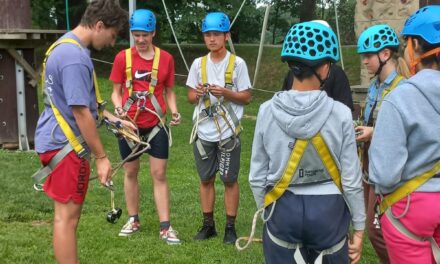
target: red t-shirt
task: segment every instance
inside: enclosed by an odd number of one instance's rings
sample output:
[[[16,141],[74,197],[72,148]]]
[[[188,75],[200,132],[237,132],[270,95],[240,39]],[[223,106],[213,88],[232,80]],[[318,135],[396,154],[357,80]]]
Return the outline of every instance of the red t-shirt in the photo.
[[[158,101],[163,113],[166,113],[166,105],[163,93],[165,87],[174,87],[174,60],[171,54],[161,49],[160,52],[159,68],[158,73],[158,82],[155,88],[154,94]],[[149,91],[149,83],[151,80],[151,72],[154,59],[146,60],[140,57],[135,47],[131,49],[132,53],[132,79],[133,91]],[[126,75],[125,71],[126,67],[125,54],[125,50],[122,50],[116,55],[110,77],[111,82],[122,84],[123,89],[122,106],[124,106],[128,96],[128,90],[125,86],[126,82]],[[150,128],[155,126],[159,121],[157,116],[147,111],[141,111],[136,121],[139,128]],[[134,118],[137,108],[137,101],[135,101],[129,109],[128,114],[131,118]],[[153,106],[149,98],[147,98],[146,107],[151,110],[155,111]]]

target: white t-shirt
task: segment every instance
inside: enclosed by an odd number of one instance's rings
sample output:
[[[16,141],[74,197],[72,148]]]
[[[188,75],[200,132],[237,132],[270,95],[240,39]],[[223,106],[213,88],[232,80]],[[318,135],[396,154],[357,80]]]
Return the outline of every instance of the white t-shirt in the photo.
[[[222,132],[220,137],[214,120],[211,118],[199,123],[198,128],[198,137],[207,141],[214,142],[228,138],[233,135],[233,131],[228,126],[222,117],[218,116],[217,119]],[[210,52],[208,55],[207,63],[206,67],[208,83],[212,85],[218,85],[225,88],[225,72],[228,66],[229,58],[231,53],[228,51],[224,59],[217,63],[213,63],[210,57]],[[247,67],[245,62],[241,57],[236,56],[232,79],[233,83],[232,91],[236,92],[240,92],[251,88],[251,85]],[[190,88],[196,89],[197,84],[202,83],[201,68],[201,57],[194,60],[191,67],[186,84]],[[230,102],[232,108],[239,120],[242,118],[244,109],[243,105],[240,105]],[[196,106],[193,116],[194,120],[205,107],[203,101]],[[218,98],[210,95],[211,104],[218,102]],[[229,122],[235,131],[234,123],[228,113],[227,115]]]

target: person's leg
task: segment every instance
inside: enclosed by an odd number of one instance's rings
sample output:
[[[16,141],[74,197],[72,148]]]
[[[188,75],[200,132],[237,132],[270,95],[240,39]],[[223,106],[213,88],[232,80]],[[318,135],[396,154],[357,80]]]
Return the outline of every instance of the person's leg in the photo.
[[[150,156],[149,160],[150,162],[150,173],[153,180],[153,189],[155,202],[160,222],[166,221],[170,221],[169,197],[169,189],[166,177],[166,171],[167,159],[160,159]]]
[[[230,141],[222,147],[218,154],[219,170],[220,177],[223,182],[225,187],[224,200],[226,215],[226,223],[225,228],[224,243],[229,244],[234,244],[237,238],[235,227],[235,221],[237,214],[239,203],[239,189],[238,178],[240,166],[240,162],[241,146],[239,138],[237,138]]]
[[[366,225],[368,232],[368,236],[381,264],[389,264],[390,262],[387,251],[384,238],[383,237],[381,228],[379,218],[376,213],[376,208],[375,208],[377,201],[377,197],[374,191],[374,187],[369,185],[369,188],[363,190],[368,193],[368,201],[367,212]]]
[[[197,169],[200,179],[199,193],[200,195],[200,202],[203,215],[203,224],[194,238],[196,240],[204,240],[217,235],[215,228],[214,214],[215,198],[215,176],[218,168],[217,153],[217,142],[211,142],[201,141],[207,156],[203,158],[200,154],[196,144],[194,144],[193,149],[194,156]]]
[[[75,264],[79,263],[79,261],[77,253],[76,232],[80,217],[81,211],[81,204],[75,204],[71,199],[67,204],[56,201],[54,201],[54,212],[53,235],[53,245],[55,257],[58,263],[65,264]]]
[[[140,167],[140,163],[139,159],[130,162],[126,162],[123,166],[124,170],[124,192],[126,203],[128,214],[129,216],[138,215],[139,211],[139,191],[138,174]]]

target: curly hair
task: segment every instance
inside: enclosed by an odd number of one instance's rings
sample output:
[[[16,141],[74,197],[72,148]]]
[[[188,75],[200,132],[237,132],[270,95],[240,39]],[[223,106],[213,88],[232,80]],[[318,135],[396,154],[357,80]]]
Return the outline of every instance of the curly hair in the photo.
[[[118,0],[93,0],[88,6],[79,24],[86,27],[93,27],[98,21],[102,21],[106,28],[110,27],[115,28],[120,32],[126,32],[128,28],[128,12],[121,8]]]

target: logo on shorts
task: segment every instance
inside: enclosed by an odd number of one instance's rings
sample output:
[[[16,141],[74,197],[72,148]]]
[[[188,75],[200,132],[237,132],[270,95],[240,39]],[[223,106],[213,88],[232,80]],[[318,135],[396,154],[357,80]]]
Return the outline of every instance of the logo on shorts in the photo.
[[[219,166],[219,170],[220,174],[226,178],[228,175],[228,173],[230,165],[231,153],[227,152],[221,152]]]
[[[80,162],[79,174],[78,178],[77,187],[76,193],[80,195],[84,195],[85,193],[86,186],[87,170],[86,161],[85,159],[81,159]]]

